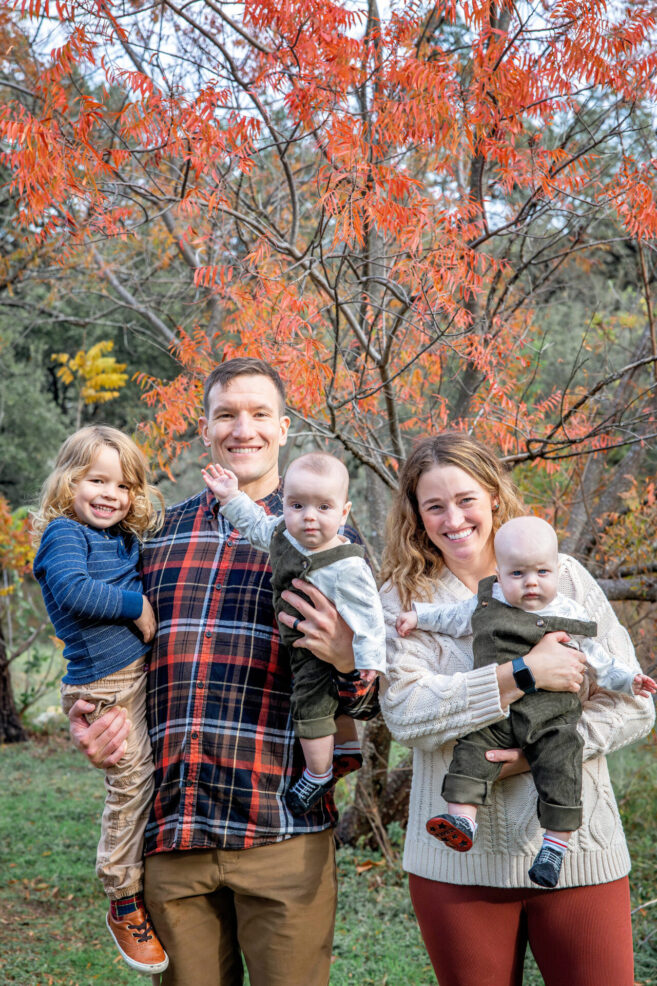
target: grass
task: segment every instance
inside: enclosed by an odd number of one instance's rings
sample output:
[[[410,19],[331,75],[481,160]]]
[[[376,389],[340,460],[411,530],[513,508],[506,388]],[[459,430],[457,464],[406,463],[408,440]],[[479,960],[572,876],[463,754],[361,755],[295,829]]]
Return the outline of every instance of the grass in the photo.
[[[110,982],[115,986],[143,984],[146,979],[129,971],[114,951],[104,927],[105,900],[92,871],[103,797],[102,779],[70,747],[66,738],[57,734],[0,750],[0,982],[5,986],[87,986]],[[410,907],[405,876],[399,868],[386,867],[378,855],[363,849],[342,849],[338,855],[340,894],[330,986],[428,986],[435,982]],[[641,744],[610,757],[615,785],[634,861],[632,883],[635,929],[636,981],[643,986],[657,986],[657,874],[655,865],[654,824],[657,814],[657,745],[653,736]],[[526,965],[525,986],[541,986],[542,980],[530,957]]]

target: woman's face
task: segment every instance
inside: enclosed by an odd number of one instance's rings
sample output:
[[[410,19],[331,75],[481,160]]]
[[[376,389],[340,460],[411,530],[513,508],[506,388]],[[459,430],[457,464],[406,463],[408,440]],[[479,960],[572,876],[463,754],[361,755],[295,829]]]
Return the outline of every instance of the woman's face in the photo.
[[[468,473],[456,466],[435,465],[420,476],[416,492],[420,515],[427,534],[432,543],[439,549],[448,568],[456,575],[465,574],[494,566],[493,536],[493,500],[487,490]]]

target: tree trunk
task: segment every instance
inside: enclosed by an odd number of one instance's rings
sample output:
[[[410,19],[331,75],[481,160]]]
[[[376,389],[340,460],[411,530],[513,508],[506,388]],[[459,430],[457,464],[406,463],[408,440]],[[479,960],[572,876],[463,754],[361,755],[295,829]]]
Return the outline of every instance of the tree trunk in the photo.
[[[405,827],[407,818],[411,776],[411,758],[409,753],[398,767],[388,772],[388,762],[391,739],[389,732],[380,715],[366,724],[363,736],[363,766],[357,775],[356,789],[352,803],[342,812],[336,831],[336,838],[340,844],[354,845],[362,836],[368,836],[371,845],[380,849],[389,860],[395,856],[387,835],[386,828],[393,820]]]
[[[15,707],[4,636],[0,623],[0,744],[6,744],[26,741],[27,737]]]

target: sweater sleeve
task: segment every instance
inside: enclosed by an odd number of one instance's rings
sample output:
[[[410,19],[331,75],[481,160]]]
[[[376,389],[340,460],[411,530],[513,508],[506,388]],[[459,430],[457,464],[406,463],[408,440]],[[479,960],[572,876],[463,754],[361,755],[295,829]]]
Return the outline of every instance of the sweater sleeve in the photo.
[[[396,590],[388,585],[381,590],[387,641],[387,682],[381,698],[381,709],[393,737],[402,744],[432,750],[479,728],[504,718],[509,713],[501,708],[496,665],[492,664],[478,669],[472,669],[471,638],[454,639],[423,631],[415,631],[403,639],[396,634],[395,621],[402,609]],[[440,605],[450,601],[436,596],[432,602]]]
[[[35,577],[46,582],[55,603],[62,612],[87,619],[110,622],[122,619],[132,621],[141,615],[143,604],[142,593],[124,589],[90,577],[87,564],[88,548],[83,526],[74,522],[55,520],[48,525],[42,539],[35,565]]]
[[[590,683],[587,694],[582,697],[583,711],[578,728],[584,740],[584,760],[607,754],[638,740],[649,733],[655,722],[655,709],[653,700],[615,691],[607,691]],[[591,620],[596,620],[598,628],[597,642],[612,660],[628,669],[633,674],[639,673],[640,669],[629,635],[619,622],[609,602],[594,578],[575,559],[563,555],[560,559],[560,591],[582,605]]]
[[[220,508],[220,513],[255,547],[265,551],[269,551],[269,546],[275,529],[280,522],[281,517],[267,514],[265,510],[248,497],[246,493],[240,492]]]

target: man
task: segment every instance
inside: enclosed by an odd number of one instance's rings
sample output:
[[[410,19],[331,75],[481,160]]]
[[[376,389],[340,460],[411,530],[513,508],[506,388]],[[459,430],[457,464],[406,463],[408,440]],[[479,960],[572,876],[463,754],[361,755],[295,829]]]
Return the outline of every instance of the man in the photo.
[[[331,829],[336,817],[331,797],[303,816],[294,818],[285,807],[283,794],[302,766],[289,715],[290,677],[287,657],[279,646],[272,604],[268,555],[249,546],[218,512],[210,490],[169,509],[161,533],[143,547],[144,587],[158,618],[149,679],[149,724],[155,764],[155,797],[145,841],[147,905],[171,961],[162,986],[238,986],[242,981],[242,952],[246,960],[252,986],[327,986],[336,899],[334,849]],[[201,434],[213,460],[236,473],[240,488],[270,512],[281,513],[277,454],[287,438],[289,419],[284,412],[284,388],[275,370],[261,360],[235,359],[216,367],[206,382]],[[362,682],[353,668],[350,632],[321,592],[302,584],[314,607],[293,593],[289,597],[300,613],[301,644],[335,665],[343,709],[356,717],[368,718],[376,709],[376,685]],[[75,742],[97,766],[119,760],[128,725],[119,714],[87,726],[83,707],[73,708],[71,729]]]

